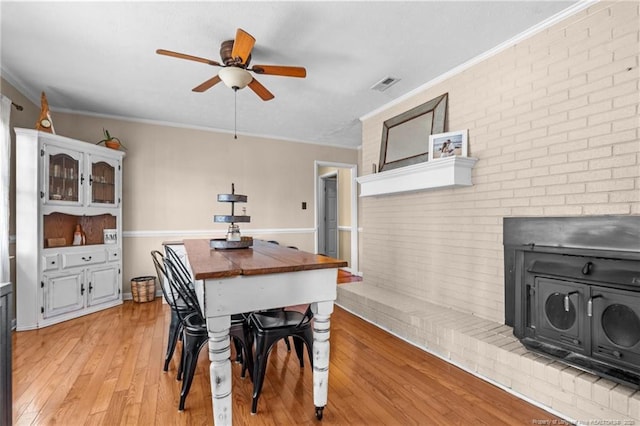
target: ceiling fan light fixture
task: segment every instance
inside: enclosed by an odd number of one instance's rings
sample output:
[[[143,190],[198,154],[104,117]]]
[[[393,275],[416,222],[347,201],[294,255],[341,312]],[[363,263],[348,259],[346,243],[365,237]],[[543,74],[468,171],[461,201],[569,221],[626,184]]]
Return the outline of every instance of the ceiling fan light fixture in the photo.
[[[250,83],[253,78],[249,72],[242,68],[231,66],[223,68],[219,71],[218,75],[223,82],[226,86],[235,90],[243,89]]]

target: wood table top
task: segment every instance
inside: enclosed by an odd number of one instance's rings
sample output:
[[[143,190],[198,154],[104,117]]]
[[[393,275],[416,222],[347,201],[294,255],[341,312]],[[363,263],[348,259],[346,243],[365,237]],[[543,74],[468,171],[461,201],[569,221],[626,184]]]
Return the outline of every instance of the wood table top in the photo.
[[[253,248],[220,250],[210,248],[209,239],[189,239],[183,241],[194,277],[198,280],[210,278],[222,278],[240,275],[253,275],[288,272],[318,269],[345,267],[349,264],[345,261],[301,251],[260,240],[253,240]]]

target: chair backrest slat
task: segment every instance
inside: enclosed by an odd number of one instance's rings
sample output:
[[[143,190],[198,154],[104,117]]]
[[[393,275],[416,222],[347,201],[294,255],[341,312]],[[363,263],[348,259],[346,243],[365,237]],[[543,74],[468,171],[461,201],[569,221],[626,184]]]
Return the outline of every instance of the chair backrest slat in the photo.
[[[178,255],[173,248],[167,245],[165,248],[167,255],[166,257],[172,261],[174,265],[175,272],[177,277],[184,282],[189,283],[193,283],[193,278],[191,274],[183,263]]]
[[[167,272],[168,281],[172,289],[172,293],[178,296],[181,302],[183,302],[190,313],[196,313],[203,322],[204,320],[193,284],[191,281],[186,279],[185,275],[181,273],[180,268],[181,262],[178,260],[177,262],[169,257],[165,257],[165,264]]]
[[[167,275],[166,270],[164,264],[164,255],[160,252],[156,250],[152,250],[151,254],[161,288],[166,301],[168,302],[173,309],[175,306],[175,302],[173,297],[169,295],[170,289]]]

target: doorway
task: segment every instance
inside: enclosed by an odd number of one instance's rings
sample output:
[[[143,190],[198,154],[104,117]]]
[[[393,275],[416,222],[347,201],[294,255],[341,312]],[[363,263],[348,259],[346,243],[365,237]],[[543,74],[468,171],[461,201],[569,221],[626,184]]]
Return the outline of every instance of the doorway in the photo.
[[[357,175],[357,165],[353,164],[315,161],[314,166],[315,188],[315,253],[322,253],[347,261],[349,265],[344,269],[355,275],[360,275],[358,268],[358,252]],[[335,240],[335,255],[328,252],[332,253]]]

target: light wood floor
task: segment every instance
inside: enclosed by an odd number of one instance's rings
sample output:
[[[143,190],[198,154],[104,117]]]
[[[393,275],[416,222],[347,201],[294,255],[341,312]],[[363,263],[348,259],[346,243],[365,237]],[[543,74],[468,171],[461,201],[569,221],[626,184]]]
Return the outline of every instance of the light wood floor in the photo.
[[[172,362],[169,373],[162,372],[169,314],[168,308],[157,299],[153,302],[138,304],[128,301],[121,306],[36,331],[18,332],[13,335],[14,424],[53,425],[99,424],[106,425],[181,425],[212,424],[212,411],[207,352],[202,350],[193,385],[183,413],[177,410],[180,383],[175,380],[177,362]],[[251,381],[239,379],[240,365],[233,364],[234,425],[285,425],[314,424],[337,425],[526,424],[530,425],[534,419],[554,419],[551,415],[400,340],[337,307],[332,318],[329,399],[322,424],[315,419],[312,395],[312,372],[307,359],[305,369],[299,369],[295,353],[287,353],[282,341],[272,353],[257,415],[250,416]]]

